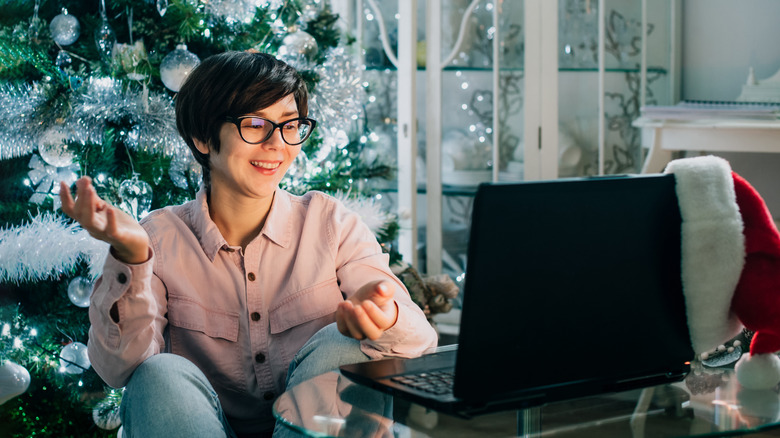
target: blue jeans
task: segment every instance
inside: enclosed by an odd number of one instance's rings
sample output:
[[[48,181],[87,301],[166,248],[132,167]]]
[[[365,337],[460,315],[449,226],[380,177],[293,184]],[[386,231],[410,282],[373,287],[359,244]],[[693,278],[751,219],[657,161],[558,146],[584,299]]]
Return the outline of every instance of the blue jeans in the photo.
[[[180,356],[165,353],[152,356],[137,367],[125,388],[120,410],[123,426],[123,438],[147,438],[162,437],[166,438],[219,437],[237,438],[230,426],[224,413],[217,395],[203,372],[188,360]],[[286,382],[288,388],[323,373],[337,369],[341,365],[366,361],[370,358],[360,350],[360,342],[339,333],[334,322],[318,331],[298,352],[289,366]],[[273,435],[295,436],[291,432],[278,425]],[[271,436],[271,431],[259,432],[257,436]]]

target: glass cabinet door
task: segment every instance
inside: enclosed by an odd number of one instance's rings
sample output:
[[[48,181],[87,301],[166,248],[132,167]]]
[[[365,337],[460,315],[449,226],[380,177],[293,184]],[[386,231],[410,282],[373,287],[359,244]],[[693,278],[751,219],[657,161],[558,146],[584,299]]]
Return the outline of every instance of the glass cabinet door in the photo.
[[[631,124],[640,114],[642,105],[668,105],[676,102],[673,77],[678,52],[674,39],[677,1],[615,0],[558,0],[558,176],[563,177],[609,174],[637,173],[641,171],[645,151],[640,147],[640,131]]]
[[[373,125],[378,153],[398,157],[399,179],[413,168],[414,213],[403,207],[402,180],[388,188],[386,198],[390,209],[415,216],[413,257],[419,270],[428,274],[447,273],[461,285],[464,279],[471,208],[477,185],[484,181],[518,181],[622,173],[639,173],[644,158],[639,131],[631,125],[643,104],[674,104],[677,93],[679,1],[675,0],[656,1],[640,0],[426,0],[421,2],[357,0],[360,42],[367,71],[369,94],[367,123]],[[410,113],[415,119],[413,157],[398,149],[409,128],[399,120]],[[411,73],[398,67],[403,56],[409,56],[408,33],[415,34]]]

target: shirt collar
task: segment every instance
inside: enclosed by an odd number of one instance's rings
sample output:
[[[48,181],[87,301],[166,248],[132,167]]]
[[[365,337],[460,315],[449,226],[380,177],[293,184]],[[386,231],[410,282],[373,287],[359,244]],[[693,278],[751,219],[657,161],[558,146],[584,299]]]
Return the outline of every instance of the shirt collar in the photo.
[[[196,195],[195,200],[191,203],[190,214],[192,219],[193,231],[195,232],[203,250],[212,262],[220,248],[227,245],[226,241],[210,216],[208,208],[207,195],[205,189],[201,188]]]
[[[208,208],[207,195],[203,187],[198,192],[190,207],[190,213],[194,230],[203,250],[212,262],[220,249],[228,245],[226,241],[210,216]],[[290,220],[292,208],[291,194],[277,187],[274,197],[266,222],[261,233],[278,245],[285,248],[289,246],[292,236],[292,224]]]
[[[282,189],[277,187],[271,207],[264,226],[262,232],[265,236],[278,245],[285,248],[289,246],[292,236],[292,228],[291,217],[292,207],[291,194]]]

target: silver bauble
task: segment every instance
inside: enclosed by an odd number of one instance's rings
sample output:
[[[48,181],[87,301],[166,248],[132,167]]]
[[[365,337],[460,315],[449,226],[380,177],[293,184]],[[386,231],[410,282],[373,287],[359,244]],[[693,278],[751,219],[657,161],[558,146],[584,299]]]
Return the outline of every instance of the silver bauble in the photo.
[[[79,276],[72,279],[69,284],[68,289],[68,296],[71,302],[78,307],[88,307],[90,303],[90,299],[93,284],[89,280]]]
[[[118,193],[121,200],[120,208],[132,216],[137,220],[139,220],[146,216],[150,211],[152,203],[152,198],[153,194],[152,187],[144,181],[139,179],[136,174],[130,179],[122,181]]]
[[[179,44],[176,49],[165,56],[160,66],[160,74],[163,84],[172,91],[178,92],[187,76],[200,62],[198,56],[187,50],[187,45]]]
[[[0,364],[0,405],[13,398],[24,393],[29,386],[31,378],[29,372],[25,367],[9,361]]]
[[[279,58],[284,60],[288,58],[294,59],[300,56],[302,56],[309,60],[313,59],[318,54],[318,45],[315,38],[306,32],[301,30],[297,30],[284,37],[282,44],[278,50],[278,54]]]
[[[92,415],[93,420],[98,427],[105,430],[112,430],[118,428],[122,424],[119,412],[119,407],[116,403],[112,403],[109,401],[102,401],[93,408]]]
[[[62,46],[66,46],[75,42],[80,35],[80,25],[77,18],[69,14],[66,9],[62,8],[62,13],[54,17],[50,23],[49,28],[51,35],[55,42]]]
[[[45,132],[40,139],[40,143],[38,147],[38,152],[43,160],[50,165],[57,167],[64,167],[72,165],[77,154],[76,148],[70,145],[66,140],[66,134],[60,129],[54,128]]]
[[[60,353],[60,366],[62,367],[62,371],[69,374],[80,374],[90,368],[91,364],[87,351],[87,346],[79,342],[72,342],[63,347]]]

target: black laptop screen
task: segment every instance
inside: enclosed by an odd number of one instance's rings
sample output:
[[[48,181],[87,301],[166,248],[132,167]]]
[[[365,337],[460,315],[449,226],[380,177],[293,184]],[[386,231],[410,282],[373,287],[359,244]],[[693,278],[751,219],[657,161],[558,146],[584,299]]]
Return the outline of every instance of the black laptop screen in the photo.
[[[602,385],[666,371],[694,357],[688,337],[680,275],[680,217],[672,174],[645,176],[581,179],[505,184],[485,184],[480,186],[475,200],[467,264],[455,388],[456,396],[467,398],[492,398],[497,395],[549,387],[559,388],[584,383]]]

